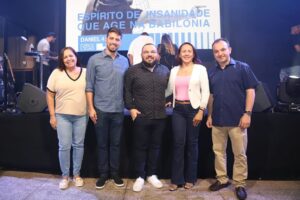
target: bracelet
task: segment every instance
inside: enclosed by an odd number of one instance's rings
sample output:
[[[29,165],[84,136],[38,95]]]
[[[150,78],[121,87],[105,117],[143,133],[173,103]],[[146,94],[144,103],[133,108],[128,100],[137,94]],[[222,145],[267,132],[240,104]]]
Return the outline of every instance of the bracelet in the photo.
[[[198,107],[200,108],[198,109],[204,112],[205,110],[205,108]]]

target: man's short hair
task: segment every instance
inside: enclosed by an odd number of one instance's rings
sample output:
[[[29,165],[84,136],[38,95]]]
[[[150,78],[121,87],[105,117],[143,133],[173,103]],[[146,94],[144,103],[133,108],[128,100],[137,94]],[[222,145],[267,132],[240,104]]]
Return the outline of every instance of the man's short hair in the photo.
[[[224,41],[226,44],[227,42],[228,47],[230,47],[230,44],[228,39],[224,38],[220,38],[216,39],[212,44],[212,48],[214,45],[214,44],[219,43],[217,42]]]
[[[47,37],[53,36],[52,37],[56,38],[56,33],[54,32],[49,32],[48,34],[47,32]]]
[[[146,32],[142,32],[141,35],[149,36],[150,35]]]
[[[112,27],[108,29],[107,34],[107,38],[109,34],[109,33],[113,32],[120,36],[121,36],[122,39],[122,34],[121,30],[116,27]]]
[[[150,45],[154,46],[156,48],[155,44],[151,43],[147,43],[143,45],[142,48],[142,53],[144,48],[144,47]]]

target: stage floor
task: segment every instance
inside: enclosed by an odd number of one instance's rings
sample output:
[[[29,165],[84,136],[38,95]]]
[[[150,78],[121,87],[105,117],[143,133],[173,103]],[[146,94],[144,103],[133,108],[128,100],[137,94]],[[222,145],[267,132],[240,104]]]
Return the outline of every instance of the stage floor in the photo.
[[[142,192],[137,193],[132,191],[133,179],[124,179],[125,186],[120,188],[115,187],[113,183],[110,181],[106,184],[104,189],[100,190],[95,189],[96,178],[84,178],[85,184],[82,188],[75,187],[72,182],[66,191],[59,190],[58,185],[60,180],[60,176],[49,174],[23,172],[9,171],[0,171],[0,199],[37,200],[62,200],[84,199],[93,200],[102,199],[119,200],[124,199],[136,200],[140,199],[147,200],[168,200],[172,199],[181,200],[188,199],[207,200],[236,199],[233,186],[232,185],[217,192],[212,192],[208,191],[208,186],[215,180],[209,179],[198,179],[197,183],[192,189],[188,190],[181,188],[173,192],[168,191],[169,179],[163,179],[163,188],[159,189],[155,189],[148,183],[146,183]],[[300,198],[300,181],[253,181],[247,181],[247,187],[248,199],[255,200],[265,200],[269,199],[276,200],[295,200]]]

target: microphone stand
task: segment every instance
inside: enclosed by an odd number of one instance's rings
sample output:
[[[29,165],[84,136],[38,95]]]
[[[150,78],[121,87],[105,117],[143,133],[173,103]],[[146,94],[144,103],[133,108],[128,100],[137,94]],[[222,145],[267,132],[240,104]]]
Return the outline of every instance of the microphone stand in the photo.
[[[45,89],[43,87],[43,63],[42,63],[43,61],[42,56],[43,58],[44,54],[36,51],[31,51],[29,52],[25,52],[26,57],[27,56],[36,57],[34,58],[38,57],[40,62],[39,61],[40,65],[39,63],[40,72],[39,74],[40,78],[40,82],[39,86],[41,90]]]
[[[39,73],[40,77],[40,89],[43,90],[43,67],[42,58],[43,54],[39,53],[38,55],[40,60],[40,75]]]

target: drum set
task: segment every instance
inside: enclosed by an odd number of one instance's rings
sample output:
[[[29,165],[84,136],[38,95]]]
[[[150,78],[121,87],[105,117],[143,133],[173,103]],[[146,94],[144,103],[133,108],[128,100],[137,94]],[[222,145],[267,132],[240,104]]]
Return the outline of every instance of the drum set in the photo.
[[[2,112],[6,112],[15,113],[16,111],[16,98],[15,87],[15,79],[13,74],[10,74],[11,76],[8,75],[4,69],[4,59],[1,55],[0,57],[0,111]],[[10,66],[10,61],[9,61],[7,56],[4,52],[5,59]],[[6,85],[5,83],[6,81]]]
[[[15,77],[12,68],[10,60],[6,53],[3,54],[4,57],[0,56],[0,112],[15,112],[17,104],[17,97],[19,93],[16,93],[15,88]],[[33,57],[37,59],[42,60],[44,56],[45,55],[41,53],[36,51],[28,51],[30,52],[25,52],[25,56]],[[40,63],[39,69],[39,74],[40,82],[39,86],[42,91],[43,89],[43,76],[44,78],[43,71],[44,73],[42,61],[38,63]],[[4,66],[7,66],[7,70],[4,70]]]

